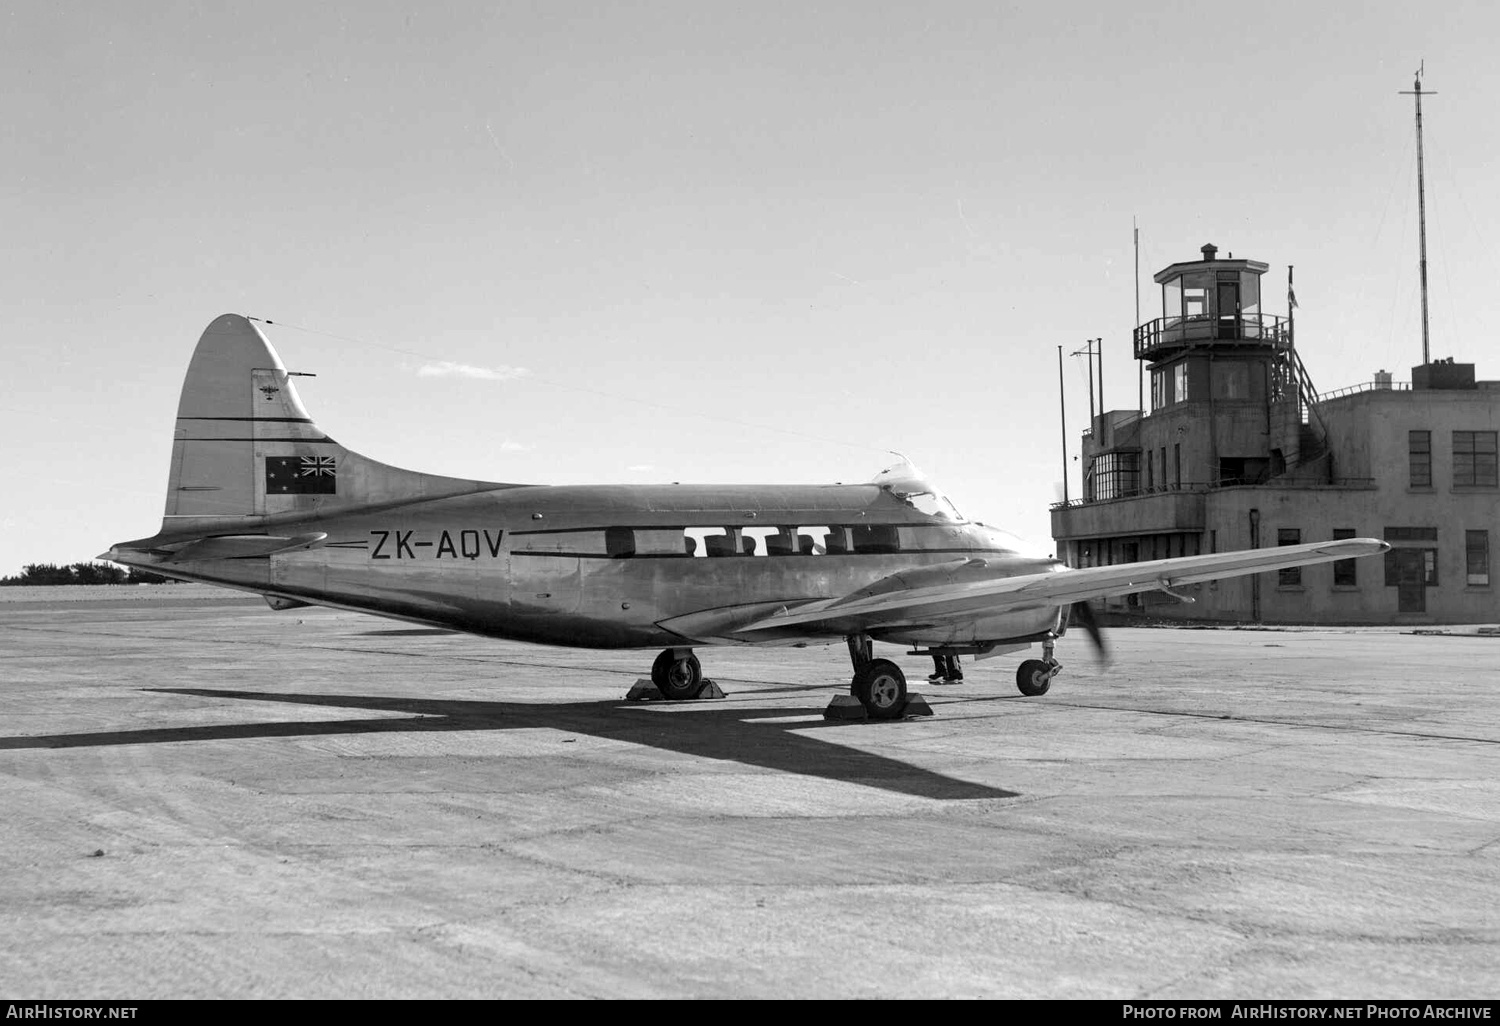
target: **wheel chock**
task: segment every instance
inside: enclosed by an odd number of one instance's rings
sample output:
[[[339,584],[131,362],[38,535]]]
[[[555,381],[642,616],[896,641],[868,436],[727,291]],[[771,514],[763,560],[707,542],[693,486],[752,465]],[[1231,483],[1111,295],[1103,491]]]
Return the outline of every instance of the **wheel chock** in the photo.
[[[902,711],[902,717],[921,716],[933,716],[934,712],[924,696],[918,693],[908,693],[906,704]]]
[[[643,678],[638,680],[633,684],[625,697],[625,701],[638,702],[645,701],[662,700],[663,696],[651,680]]]
[[[625,697],[626,701],[637,702],[666,700],[654,683],[649,678],[640,678],[632,686]],[[727,696],[712,679],[704,678],[695,696],[688,700],[722,699]]]
[[[826,720],[854,721],[862,721],[868,718],[864,705],[852,695],[835,695],[822,714]]]
[[[861,702],[852,695],[836,695],[825,709],[823,715],[825,720],[854,721],[864,721],[869,719],[867,712]],[[900,714],[896,719],[917,716],[931,716],[935,714],[925,697],[917,693],[909,693]]]

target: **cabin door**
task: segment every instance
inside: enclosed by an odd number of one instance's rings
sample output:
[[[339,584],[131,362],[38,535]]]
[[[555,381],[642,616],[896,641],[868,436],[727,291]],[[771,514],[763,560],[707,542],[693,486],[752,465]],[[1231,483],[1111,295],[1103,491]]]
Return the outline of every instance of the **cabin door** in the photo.
[[[1219,339],[1235,339],[1241,337],[1240,314],[1240,287],[1238,281],[1217,281],[1216,310]]]

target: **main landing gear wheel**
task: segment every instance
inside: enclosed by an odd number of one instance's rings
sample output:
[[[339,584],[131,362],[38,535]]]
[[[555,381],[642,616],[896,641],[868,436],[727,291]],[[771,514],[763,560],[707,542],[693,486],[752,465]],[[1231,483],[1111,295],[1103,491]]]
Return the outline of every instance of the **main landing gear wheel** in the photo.
[[[852,687],[852,694],[862,703],[870,720],[887,720],[899,717],[907,704],[907,684],[903,673],[897,665],[889,660],[878,659],[870,661],[855,677]]]
[[[703,680],[700,661],[690,650],[684,655],[679,655],[679,650],[667,649],[658,655],[653,664],[651,672],[651,681],[667,700],[688,700],[696,697],[702,688]]]
[[[1021,664],[1017,672],[1017,686],[1022,694],[1028,696],[1039,696],[1045,694],[1049,689],[1054,670],[1053,666],[1043,660],[1029,659]]]

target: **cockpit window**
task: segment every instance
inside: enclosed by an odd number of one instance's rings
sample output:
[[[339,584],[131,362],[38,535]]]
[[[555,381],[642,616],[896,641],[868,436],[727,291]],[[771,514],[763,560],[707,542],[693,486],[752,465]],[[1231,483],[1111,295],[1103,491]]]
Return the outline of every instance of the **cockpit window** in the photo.
[[[923,514],[959,524],[965,519],[947,497],[914,466],[904,458],[901,462],[881,471],[872,482]]]

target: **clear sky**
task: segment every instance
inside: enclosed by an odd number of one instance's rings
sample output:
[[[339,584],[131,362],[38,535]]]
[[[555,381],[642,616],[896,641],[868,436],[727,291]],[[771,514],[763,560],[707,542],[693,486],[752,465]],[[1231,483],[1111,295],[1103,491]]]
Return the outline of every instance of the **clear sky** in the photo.
[[[1414,129],[1409,88],[1424,60],[1433,354],[1476,363],[1480,378],[1500,378],[1500,138],[1493,115],[1500,97],[1500,6],[1475,2],[1251,3],[757,2],[101,3],[9,3],[0,13],[0,341],[5,389],[0,394],[0,575],[32,562],[74,563],[158,528],[178,390],[197,335],[223,311],[277,321],[266,332],[292,371],[312,416],[341,443],[387,463],[449,475],[518,482],[814,482],[867,480],[900,450],[949,493],[962,512],[1050,546],[1047,508],[1062,492],[1057,357],[1102,336],[1107,406],[1136,407],[1134,221],[1140,225],[1141,320],[1160,314],[1152,273],[1205,245],[1267,263],[1267,310],[1282,314],[1286,265],[1295,265],[1299,349],[1318,390],[1327,391],[1420,363]],[[1086,364],[1067,359],[1068,447],[1087,425]]]

